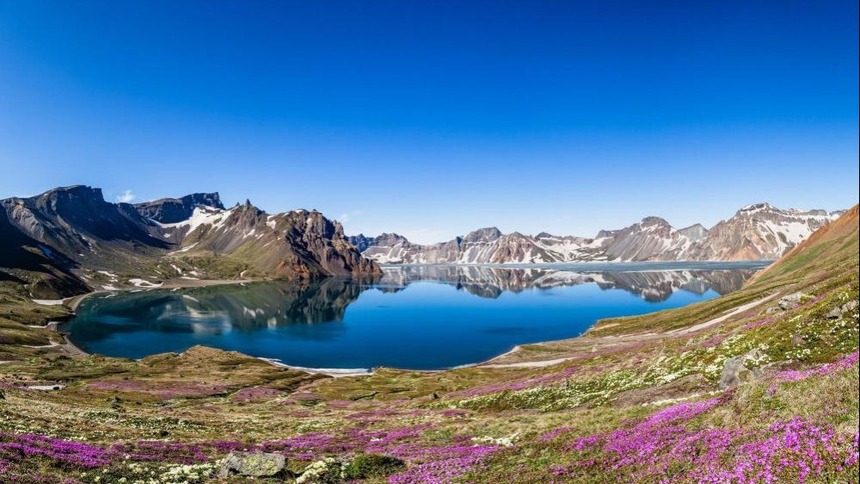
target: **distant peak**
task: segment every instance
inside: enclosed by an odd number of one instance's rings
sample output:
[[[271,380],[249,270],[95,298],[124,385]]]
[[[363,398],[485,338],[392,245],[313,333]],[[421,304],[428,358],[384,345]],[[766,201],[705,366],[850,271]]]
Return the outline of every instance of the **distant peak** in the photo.
[[[210,193],[194,193],[178,198],[163,198],[152,201],[133,204],[137,207],[152,206],[162,204],[179,204],[191,207],[201,205],[221,209],[225,209],[222,203],[218,192]]]
[[[408,242],[406,237],[396,233],[383,233],[378,236],[374,238],[374,239],[378,245],[380,241],[381,242],[395,243],[402,242]]]
[[[70,195],[76,197],[94,198],[104,201],[102,190],[99,188],[95,188],[85,185],[72,185],[74,186],[60,187],[47,191],[40,196],[48,196],[62,194]]]
[[[494,227],[486,227],[474,231],[470,233],[463,237],[463,241],[468,242],[473,242],[490,241],[495,240],[502,236],[501,232],[498,228]]]
[[[752,212],[764,210],[770,210],[774,208],[768,203],[766,202],[762,202],[760,203],[756,203],[744,206],[738,212]]]
[[[72,186],[55,188],[35,197],[30,198],[38,205],[44,207],[50,207],[51,210],[58,210],[60,206],[67,207],[78,207],[73,210],[91,210],[106,203],[101,189],[83,185]]]
[[[134,205],[135,210],[144,217],[162,223],[176,223],[188,219],[198,207],[211,209],[224,210],[225,208],[221,201],[218,192],[212,193],[195,193],[184,196],[180,198],[164,198],[153,201],[138,203]]]
[[[203,205],[220,209],[225,209],[224,205],[223,205],[218,192],[213,192],[211,193],[196,193],[188,195],[182,198],[183,201],[187,200],[196,205]]]
[[[654,216],[647,216],[642,219],[640,223],[643,225],[663,225],[667,226],[670,224],[666,220],[660,217]]]
[[[549,233],[545,232],[540,232],[534,237],[538,239],[551,238],[556,238],[555,236]]]

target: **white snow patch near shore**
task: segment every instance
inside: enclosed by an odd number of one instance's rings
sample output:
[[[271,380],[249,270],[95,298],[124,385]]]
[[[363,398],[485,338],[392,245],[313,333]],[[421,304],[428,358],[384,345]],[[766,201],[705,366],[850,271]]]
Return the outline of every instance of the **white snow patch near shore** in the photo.
[[[37,299],[33,299],[32,301],[37,304],[41,305],[50,306],[62,305],[65,301],[65,299],[53,300]]]
[[[267,362],[275,366],[287,368],[294,370],[303,371],[310,373],[316,373],[328,375],[336,378],[340,377],[357,376],[363,376],[373,374],[372,370],[363,368],[347,369],[312,368],[287,365],[283,363],[278,359],[274,358],[268,358],[260,357],[259,359]]]
[[[138,278],[133,278],[128,281],[137,287],[153,288],[160,287],[164,284],[162,283],[156,284],[146,280]]]

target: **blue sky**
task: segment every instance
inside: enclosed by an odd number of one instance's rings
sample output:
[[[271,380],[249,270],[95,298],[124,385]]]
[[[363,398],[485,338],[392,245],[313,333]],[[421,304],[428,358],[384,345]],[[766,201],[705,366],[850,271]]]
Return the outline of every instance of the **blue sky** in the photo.
[[[129,191],[136,201],[203,191],[219,191],[227,204],[248,199],[269,212],[312,207],[343,221],[348,233],[398,231],[419,242],[442,241],[479,227],[494,225],[505,231],[592,235],[600,228],[617,228],[654,213],[681,227],[698,221],[710,226],[745,204],[765,200],[782,207],[839,209],[858,203],[858,1],[615,2],[537,1],[512,2],[294,1],[0,1],[0,197],[32,195],[59,185],[86,184],[101,187],[112,201]]]

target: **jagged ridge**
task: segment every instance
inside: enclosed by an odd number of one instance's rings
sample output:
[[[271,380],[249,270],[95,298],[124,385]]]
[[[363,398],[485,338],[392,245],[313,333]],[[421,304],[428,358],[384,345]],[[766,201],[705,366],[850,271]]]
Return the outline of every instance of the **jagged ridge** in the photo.
[[[771,260],[779,258],[819,228],[838,217],[842,212],[782,210],[762,202],[742,208],[732,218],[720,222],[709,230],[699,223],[677,230],[660,217],[646,217],[637,223],[619,230],[602,230],[594,237],[556,236],[543,232],[534,237],[518,233],[504,234],[494,227],[482,229],[443,243],[424,245],[411,243],[403,236],[390,233],[373,239],[362,235],[350,239],[364,255],[381,263],[550,263],[554,262],[712,260]]]
[[[249,203],[225,210],[217,193],[189,195],[181,198],[159,200],[135,205],[106,202],[100,189],[80,185],[51,190],[35,197],[1,199],[0,233],[4,255],[0,259],[4,279],[16,277],[13,273],[19,270],[28,282],[48,281],[54,295],[71,295],[92,288],[109,287],[105,283],[124,283],[116,273],[129,274],[128,282],[142,277],[159,280],[178,277],[240,277],[246,272],[265,277],[290,278],[311,278],[325,276],[373,275],[381,273],[375,263],[365,258],[344,238],[342,226],[317,212],[297,211],[270,216]]]

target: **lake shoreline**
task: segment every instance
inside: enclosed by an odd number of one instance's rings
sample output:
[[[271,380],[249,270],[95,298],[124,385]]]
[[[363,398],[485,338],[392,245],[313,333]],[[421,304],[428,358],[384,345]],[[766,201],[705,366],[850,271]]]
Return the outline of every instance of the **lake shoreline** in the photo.
[[[525,368],[546,366],[562,362],[563,360],[537,358],[533,361],[517,361],[530,355],[509,358],[521,352],[524,346],[532,346],[562,341],[581,340],[587,335],[588,329],[575,336],[549,339],[515,344],[506,351],[476,362],[436,368],[416,370],[405,367],[383,365],[371,367],[348,368],[328,367],[313,367],[287,364],[278,358],[256,356],[251,352],[238,349],[222,348],[227,351],[235,351],[265,361],[274,366],[315,374],[322,374],[334,377],[373,375],[377,368],[387,368],[398,371],[415,371],[431,373],[478,367],[493,368],[503,368],[512,367]],[[183,280],[168,280],[157,287],[131,287],[114,290],[103,290],[95,291],[70,298],[63,303],[75,313],[83,301],[94,295],[121,292],[143,292],[223,285],[242,285],[249,283],[273,281],[254,279],[228,280]],[[711,271],[728,271],[740,268],[748,269],[752,266],[760,269],[767,266],[768,261],[745,261],[740,263],[730,264],[710,268]],[[72,342],[69,334],[59,331],[62,335],[69,352],[80,355],[91,354]],[[647,272],[658,271],[652,263],[627,263],[630,272]],[[702,269],[699,262],[696,268],[691,268],[689,263],[672,262],[672,266],[676,271]],[[201,345],[219,349],[219,346],[202,342]],[[595,320],[592,325],[603,319],[617,316],[602,316]],[[520,269],[523,267],[495,267],[503,269]],[[396,269],[405,265],[395,265],[387,268]],[[553,269],[561,269],[557,263]]]

